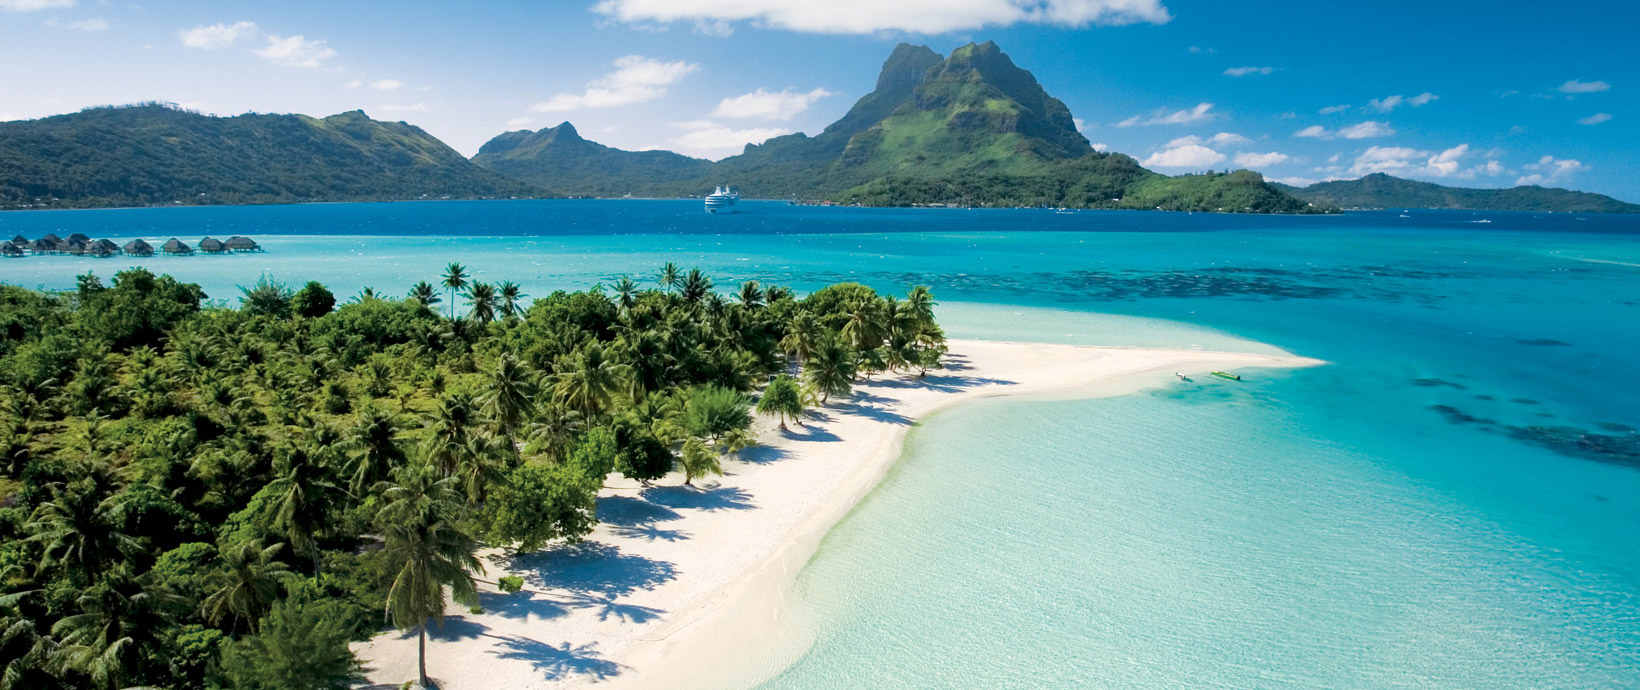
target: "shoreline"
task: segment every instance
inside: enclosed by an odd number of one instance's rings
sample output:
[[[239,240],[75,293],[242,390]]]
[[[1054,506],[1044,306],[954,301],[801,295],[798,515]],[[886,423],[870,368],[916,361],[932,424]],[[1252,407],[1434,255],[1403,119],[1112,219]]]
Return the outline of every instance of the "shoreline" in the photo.
[[[725,476],[688,490],[674,474],[645,489],[623,478],[611,478],[600,495],[600,526],[581,546],[559,546],[516,558],[492,550],[481,553],[491,581],[509,572],[526,577],[525,592],[508,596],[481,582],[485,612],[476,616],[457,606],[447,612],[445,630],[428,636],[428,668],[446,690],[469,688],[648,687],[707,688],[752,687],[782,671],[809,649],[810,636],[790,595],[797,578],[831,529],[877,486],[899,459],[909,427],[953,405],[980,398],[1075,399],[1120,395],[1161,385],[1177,370],[1193,376],[1220,368],[1315,366],[1323,362],[1298,356],[953,340],[950,367],[921,379],[896,375],[859,383],[850,401],[835,400],[786,433],[762,417],[754,427],[762,444],[740,460],[724,461]],[[354,647],[374,683],[396,683],[414,675],[415,638],[391,630]]]

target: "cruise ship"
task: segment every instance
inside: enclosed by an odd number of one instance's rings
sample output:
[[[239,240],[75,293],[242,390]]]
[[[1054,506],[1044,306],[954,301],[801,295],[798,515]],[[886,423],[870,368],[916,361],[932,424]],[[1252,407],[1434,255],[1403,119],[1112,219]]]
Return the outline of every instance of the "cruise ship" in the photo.
[[[739,198],[738,189],[734,187],[727,187],[719,186],[713,193],[705,197],[705,210],[709,213],[715,214],[722,213],[737,213],[736,205]]]

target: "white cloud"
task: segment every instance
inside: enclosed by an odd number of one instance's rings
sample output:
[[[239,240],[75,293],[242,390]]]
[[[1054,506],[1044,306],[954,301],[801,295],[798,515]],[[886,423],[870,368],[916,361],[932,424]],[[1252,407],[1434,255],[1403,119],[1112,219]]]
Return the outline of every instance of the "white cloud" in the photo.
[[[1193,45],[1188,48],[1190,53],[1197,54],[1216,54],[1217,50],[1213,48]]]
[[[1464,179],[1473,179],[1480,176],[1496,177],[1510,172],[1497,160],[1489,160],[1482,164],[1466,169],[1458,173],[1457,177]]]
[[[1196,144],[1187,144],[1154,153],[1141,163],[1147,167],[1178,168],[1203,168],[1225,160],[1225,155],[1206,147]]]
[[[712,116],[740,119],[755,118],[778,120],[787,120],[804,111],[812,104],[821,98],[835,94],[823,88],[817,88],[809,92],[795,93],[788,89],[778,92],[772,92],[762,87],[753,92],[734,97],[724,98],[713,111]]]
[[[1243,143],[1249,140],[1241,135],[1227,132],[1221,132],[1205,139],[1196,135],[1190,135],[1176,138],[1165,144],[1162,148],[1175,148],[1188,145],[1197,144],[1217,145]]]
[[[1330,106],[1319,109],[1319,114],[1334,114],[1344,112],[1350,109],[1350,104],[1339,104],[1341,105]]]
[[[887,31],[932,34],[1005,26],[1023,22],[1076,27],[1143,23],[1164,24],[1173,18],[1160,0],[898,0],[889,3],[878,0],[832,0],[824,3],[811,0],[763,0],[755,3],[744,0],[599,0],[592,11],[628,24],[688,22],[711,25],[714,31],[724,31],[720,26],[745,21],[759,27],[828,34],[871,34]]]
[[[735,129],[704,120],[674,123],[675,127],[686,130],[684,134],[669,140],[674,150],[715,159],[739,153],[749,144],[760,143],[772,137],[790,134],[791,130],[775,128],[761,128]]]
[[[254,23],[247,21],[240,21],[230,25],[226,24],[203,25],[179,32],[179,37],[184,46],[208,50],[215,50],[230,47],[243,39],[247,39],[255,35],[257,28]]]
[[[711,21],[701,20],[696,22],[694,28],[694,32],[704,35],[723,38],[731,36],[734,31],[733,23],[723,20]]]
[[[1088,123],[1084,120],[1080,118],[1073,118],[1073,127],[1080,132],[1085,131],[1088,127]]]
[[[518,128],[527,127],[535,121],[534,117],[524,116],[510,119],[507,124],[509,127]]]
[[[418,103],[410,105],[405,105],[387,104],[379,106],[379,110],[385,112],[426,112],[430,111],[432,107],[425,103]]]
[[[48,9],[59,9],[71,7],[77,5],[77,0],[0,0],[0,11],[15,12],[29,12]]]
[[[1295,176],[1290,177],[1276,178],[1269,178],[1269,181],[1296,187],[1307,187],[1323,180],[1319,180]]]
[[[1439,99],[1439,96],[1429,92],[1425,92],[1406,100],[1412,107],[1420,107],[1428,103]]]
[[[1578,123],[1585,125],[1596,125],[1611,120],[1612,116],[1607,113],[1597,113],[1578,120]]]
[[[530,110],[536,112],[558,112],[589,108],[613,107],[652,100],[664,95],[668,86],[697,70],[698,65],[684,61],[665,62],[632,54],[613,61],[616,71],[589,83],[583,94],[561,93],[544,102],[531,106]]]
[[[1380,172],[1406,174],[1414,165],[1413,160],[1429,155],[1428,151],[1421,151],[1405,147],[1388,147],[1372,146],[1358,156],[1350,169],[1351,174],[1362,175]]]
[[[65,22],[59,22],[55,17],[46,21],[47,26],[57,27],[80,31],[93,32],[107,31],[110,26],[108,22],[101,18],[94,18],[82,20]]]
[[[1432,156],[1426,162],[1423,172],[1428,175],[1436,177],[1446,177],[1458,172],[1459,168],[1459,160],[1467,154],[1469,148],[1467,144],[1460,144]]]
[[[1438,152],[1434,152],[1403,147],[1370,147],[1356,158],[1350,169],[1351,174],[1360,175],[1383,172],[1401,176],[1442,178],[1455,176],[1466,179],[1472,178],[1478,174],[1497,174],[1490,171],[1502,171],[1502,166],[1495,161],[1468,169],[1461,168],[1461,160],[1470,155],[1470,147],[1466,144],[1461,144]]]
[[[1288,155],[1277,152],[1260,153],[1250,152],[1238,152],[1234,158],[1234,163],[1238,166],[1249,168],[1262,168],[1278,164],[1288,160]]]
[[[1117,127],[1127,127],[1138,125],[1186,124],[1210,119],[1215,116],[1210,112],[1213,105],[1209,103],[1203,102],[1190,109],[1170,112],[1165,108],[1156,110],[1150,116],[1137,115],[1117,123]]]
[[[383,79],[371,83],[370,88],[383,91],[391,91],[396,90],[404,86],[403,82],[392,79]]]
[[[1233,77],[1241,77],[1254,74],[1265,75],[1269,75],[1276,69],[1268,66],[1262,67],[1245,66],[1226,69],[1222,74]]]
[[[1214,145],[1244,143],[1250,141],[1245,137],[1238,134],[1226,132],[1220,132],[1209,138],[1207,142]]]
[[[1332,135],[1330,132],[1320,125],[1314,125],[1304,128],[1294,133],[1293,137],[1306,138],[1331,139]]]
[[[1095,151],[1103,153],[1109,150],[1109,145],[1102,143],[1093,143],[1091,146]]]
[[[327,46],[327,41],[320,39],[310,41],[300,34],[286,37],[269,35],[267,46],[252,52],[276,65],[307,68],[318,68],[323,66],[323,62],[337,55],[335,50]]]
[[[1367,107],[1382,113],[1387,113],[1399,106],[1404,99],[1402,95],[1394,95],[1379,99],[1371,99]]]
[[[1564,83],[1557,88],[1560,92],[1568,94],[1578,94],[1599,92],[1603,92],[1610,89],[1610,85],[1603,81],[1584,82],[1578,79],[1574,79]]]
[[[364,84],[363,80],[355,79],[344,84],[344,88],[350,90],[354,90],[360,88]]]
[[[1359,139],[1379,137],[1392,135],[1396,132],[1386,124],[1375,121],[1367,121],[1338,130],[1337,136],[1346,139]]]
[[[1536,170],[1540,172],[1521,177],[1516,180],[1515,185],[1534,185],[1555,184],[1575,173],[1588,168],[1579,161],[1571,159],[1559,159],[1546,155],[1541,158],[1537,163],[1524,166],[1527,170]]]

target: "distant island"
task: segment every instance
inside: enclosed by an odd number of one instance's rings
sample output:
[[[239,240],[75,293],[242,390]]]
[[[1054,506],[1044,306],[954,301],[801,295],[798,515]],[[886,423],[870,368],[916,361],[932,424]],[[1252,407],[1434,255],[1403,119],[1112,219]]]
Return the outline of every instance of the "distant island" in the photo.
[[[1292,214],[1367,208],[1414,208],[1623,213],[1640,212],[1640,206],[1593,193],[1529,186],[1500,190],[1455,188],[1379,175],[1298,187],[1275,183],[1250,170],[1168,176],[1145,169],[1132,156],[1096,150],[1078,130],[1066,104],[1048,94],[1030,72],[1017,66],[994,42],[964,44],[944,58],[927,47],[900,43],[884,63],[873,91],[858,100],[844,116],[813,137],[800,133],[775,137],[717,162],[660,150],[626,151],[586,140],[570,122],[536,131],[510,131],[490,139],[470,160],[428,133],[408,123],[377,121],[358,110],[322,118],[264,113],[217,118],[158,103],[96,108],[36,120],[0,122],[0,209],[20,209],[446,199],[577,197],[699,197],[719,184],[738,184],[744,197],[877,206],[1048,207]]]
[[[498,198],[545,195],[539,189],[476,166],[448,145],[412,124],[375,121],[359,110],[319,119],[302,115],[249,114],[232,117],[207,116],[157,102],[132,106],[95,108],[36,120],[0,122],[0,208],[81,208],[166,205],[201,205],[398,200],[432,198]]]
[[[582,139],[570,122],[535,132],[507,132],[486,143],[473,160],[479,165],[558,192],[578,196],[693,196],[727,180],[740,185],[744,195],[755,198],[818,199],[871,206],[950,205],[973,206],[1041,206],[1275,213],[1301,213],[1328,210],[1289,195],[1250,171],[1169,177],[1144,169],[1130,156],[1095,151],[1077,129],[1067,106],[1047,93],[1029,71],[1020,68],[993,42],[964,45],[943,58],[926,46],[899,44],[884,63],[875,90],[858,100],[848,113],[814,137],[794,133],[747,146],[742,154],[713,162],[662,151],[625,152]]]
[[[1484,189],[1452,187],[1398,178],[1382,173],[1374,173],[1355,180],[1320,182],[1304,187],[1275,184],[1282,191],[1309,202],[1348,209],[1378,209],[1391,208],[1479,210],[1576,213],[1640,213],[1640,205],[1628,203],[1600,194],[1537,186],[1519,186],[1508,189]]]

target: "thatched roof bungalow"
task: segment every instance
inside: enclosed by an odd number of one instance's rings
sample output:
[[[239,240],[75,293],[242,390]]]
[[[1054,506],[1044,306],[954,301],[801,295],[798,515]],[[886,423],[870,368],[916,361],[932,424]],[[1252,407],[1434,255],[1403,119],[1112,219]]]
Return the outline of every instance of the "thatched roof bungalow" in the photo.
[[[210,253],[222,253],[228,250],[224,243],[211,237],[206,237],[200,241],[198,246],[199,250]]]
[[[164,253],[178,255],[184,255],[193,253],[192,248],[173,237],[164,243],[161,248]]]
[[[23,235],[16,235],[9,243],[19,248],[25,248],[29,245],[29,241]]]
[[[107,239],[96,239],[88,245],[88,249],[94,253],[99,252],[104,252],[109,255],[120,253],[120,247],[115,243]]]
[[[36,253],[50,253],[59,251],[57,241],[43,237],[34,241],[29,244],[29,250]]]
[[[113,256],[115,252],[105,245],[97,243],[93,243],[87,246],[85,253],[91,256],[101,258],[105,258]]]
[[[68,242],[78,242],[82,244],[89,244],[91,240],[89,236],[82,233],[72,233],[67,239]]]
[[[229,238],[225,243],[227,248],[233,251],[262,251],[257,243],[247,237],[239,236],[234,236]]]
[[[153,246],[141,239],[134,239],[126,244],[123,249],[124,253],[129,255],[142,257],[151,256],[154,252]]]
[[[49,233],[39,238],[48,242],[54,244],[62,242],[62,238],[57,235],[53,233]]]
[[[88,250],[88,246],[85,242],[74,240],[68,240],[59,244],[59,248],[73,255],[81,255],[86,254]]]
[[[0,257],[14,258],[24,256],[23,250],[13,243],[7,242],[5,243],[0,243]]]

